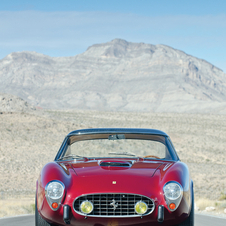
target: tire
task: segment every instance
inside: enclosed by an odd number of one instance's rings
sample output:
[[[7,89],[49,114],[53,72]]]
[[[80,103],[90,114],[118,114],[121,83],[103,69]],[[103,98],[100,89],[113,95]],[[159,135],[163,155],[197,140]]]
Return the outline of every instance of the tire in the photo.
[[[51,226],[51,224],[50,224],[43,219],[40,215],[37,208],[37,201],[35,201],[35,226]]]
[[[190,214],[189,216],[185,221],[178,225],[176,226],[194,226],[194,197],[193,186],[192,188],[192,201]]]

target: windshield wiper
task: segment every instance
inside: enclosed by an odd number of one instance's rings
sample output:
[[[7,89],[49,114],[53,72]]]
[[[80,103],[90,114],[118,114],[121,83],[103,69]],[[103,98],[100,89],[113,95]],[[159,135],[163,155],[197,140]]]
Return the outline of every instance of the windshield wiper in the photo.
[[[127,152],[111,152],[107,154],[112,155],[120,155],[133,156],[137,156],[135,154]]]
[[[78,155],[66,155],[68,156],[64,156],[56,160],[61,160],[69,158],[76,159],[77,158],[81,158],[88,159],[86,157]]]

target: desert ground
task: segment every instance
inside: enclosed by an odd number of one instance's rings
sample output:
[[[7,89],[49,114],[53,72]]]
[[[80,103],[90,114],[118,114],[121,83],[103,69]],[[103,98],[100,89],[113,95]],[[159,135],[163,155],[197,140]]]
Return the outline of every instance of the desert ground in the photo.
[[[188,165],[194,184],[196,208],[202,210],[211,205],[218,211],[223,213],[223,211],[226,207],[226,152],[225,148],[226,140],[226,115],[194,114],[156,113],[107,112],[72,110],[63,111],[45,110],[37,110],[26,112],[1,112],[0,117],[0,204],[0,217],[30,213],[34,210],[34,204],[35,184],[42,167],[48,162],[53,160],[66,134],[74,130],[82,128],[109,127],[153,128],[162,130],[170,136],[181,160]]]

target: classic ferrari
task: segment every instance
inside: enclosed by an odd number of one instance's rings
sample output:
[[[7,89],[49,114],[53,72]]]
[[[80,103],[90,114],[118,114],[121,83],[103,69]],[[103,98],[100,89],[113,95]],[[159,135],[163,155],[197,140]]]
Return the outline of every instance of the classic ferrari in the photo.
[[[168,135],[160,130],[148,129],[116,128],[94,128],[88,129],[76,130],[68,134],[64,140],[56,156],[54,161],[45,165],[42,170],[36,184],[36,197],[35,226],[42,226],[58,225],[89,226],[128,226],[130,225],[137,226],[163,225],[194,226],[194,202],[193,183],[190,177],[188,167],[183,163],[180,160]]]

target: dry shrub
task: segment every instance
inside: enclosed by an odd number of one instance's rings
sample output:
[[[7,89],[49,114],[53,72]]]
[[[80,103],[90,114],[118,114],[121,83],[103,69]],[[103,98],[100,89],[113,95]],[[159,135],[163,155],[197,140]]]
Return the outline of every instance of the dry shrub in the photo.
[[[219,200],[221,201],[226,200],[226,192],[221,192],[221,194]]]
[[[195,201],[197,207],[201,210],[205,210],[207,208],[205,207],[210,207],[210,206],[214,207],[215,205],[215,201],[207,199],[202,198]]]

